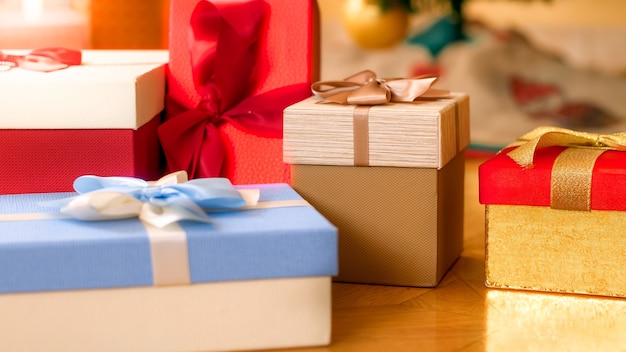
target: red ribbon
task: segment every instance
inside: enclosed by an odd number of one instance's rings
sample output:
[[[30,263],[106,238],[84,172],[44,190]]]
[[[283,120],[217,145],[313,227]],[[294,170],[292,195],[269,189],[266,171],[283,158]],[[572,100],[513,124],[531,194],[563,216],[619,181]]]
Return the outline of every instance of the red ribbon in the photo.
[[[19,67],[28,70],[46,72],[50,72],[66,68],[73,65],[80,65],[82,61],[82,55],[81,51],[58,47],[53,47],[47,48],[36,49],[25,55],[12,55],[0,53],[0,63],[3,62],[11,67]]]
[[[186,170],[191,178],[228,176],[226,146],[218,127],[228,121],[242,130],[259,136],[278,138],[282,137],[282,112],[284,108],[311,95],[309,83],[286,86],[261,94],[250,96],[260,78],[251,75],[258,56],[259,41],[264,29],[267,6],[264,1],[246,1],[220,2],[219,7],[209,1],[199,1],[191,14],[189,47],[194,85],[202,100],[196,107],[188,107],[168,96],[166,102],[166,110],[169,118],[159,128],[159,134],[167,161],[169,170]]]

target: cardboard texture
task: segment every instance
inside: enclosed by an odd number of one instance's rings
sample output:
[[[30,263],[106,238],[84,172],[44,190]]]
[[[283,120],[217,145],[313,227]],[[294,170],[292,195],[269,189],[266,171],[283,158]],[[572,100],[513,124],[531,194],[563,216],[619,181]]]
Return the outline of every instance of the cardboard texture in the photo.
[[[568,147],[556,145],[535,149],[532,167],[519,166],[508,154],[520,147],[506,148],[499,154],[482,164],[479,169],[479,201],[486,206],[486,284],[490,287],[626,297],[626,273],[623,269],[626,262],[624,255],[626,248],[622,240],[625,229],[624,194],[622,185],[626,184],[624,169],[626,153],[589,147]]]
[[[256,96],[284,86],[303,84],[307,86],[319,79],[319,16],[316,2],[312,0],[266,0],[261,2],[269,9],[253,71],[250,76],[259,78],[250,91],[250,96]],[[239,126],[229,121],[223,121],[217,125],[227,153],[224,175],[237,184],[289,182],[289,168],[282,160],[282,137],[272,136]],[[190,28],[190,17],[199,0],[171,0],[170,17],[170,34],[169,41],[170,61],[168,79],[169,98],[188,109],[194,109],[200,105],[202,99],[194,84],[188,39]],[[221,6],[243,1],[213,0],[212,3]],[[215,158],[210,152],[204,152],[202,157],[208,159]],[[172,114],[167,113],[167,119],[173,118]],[[198,176],[187,170],[193,178]],[[207,118],[207,125],[211,123]]]
[[[70,193],[25,194],[0,196],[0,266],[4,269],[0,273],[0,326],[7,335],[0,342],[2,350],[52,351],[119,350],[126,351],[206,351],[293,347],[328,344],[330,335],[330,277],[337,273],[337,229],[310,205],[297,203],[303,199],[286,184],[239,186],[260,190],[259,209],[210,212],[211,224],[184,221],[162,229],[154,236],[154,228],[136,219],[90,222],[59,217],[58,209],[40,204],[74,195]],[[188,269],[188,283],[156,286],[156,270],[164,265],[175,266],[182,261]],[[163,258],[155,253],[155,245],[164,241],[183,242],[186,253]]]
[[[364,167],[317,165],[292,165],[292,186],[330,221],[339,228],[339,274],[336,281],[407,286],[435,287],[459,255],[463,246],[463,217],[464,153],[460,152],[440,170],[433,168]]]

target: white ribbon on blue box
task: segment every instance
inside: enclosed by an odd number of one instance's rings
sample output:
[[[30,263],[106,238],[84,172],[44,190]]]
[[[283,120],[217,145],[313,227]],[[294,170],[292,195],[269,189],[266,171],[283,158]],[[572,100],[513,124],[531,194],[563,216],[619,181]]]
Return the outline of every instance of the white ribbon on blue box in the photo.
[[[183,236],[186,258],[182,258],[188,266],[188,281],[159,283],[155,280],[154,241],[148,234],[154,226],[135,218],[106,221],[86,221],[59,214],[59,209],[41,204],[67,204],[67,197],[76,195],[68,193],[30,194],[0,196],[0,293],[86,289],[159,285],[290,277],[332,276],[337,274],[337,229],[311,206],[302,206],[302,198],[286,184],[236,186],[238,191],[256,189],[260,191],[258,204],[235,210],[221,210],[209,212],[209,221],[195,221],[183,220],[173,223]],[[159,266],[175,265],[181,258],[170,259],[161,256]],[[166,224],[162,231],[171,231]]]

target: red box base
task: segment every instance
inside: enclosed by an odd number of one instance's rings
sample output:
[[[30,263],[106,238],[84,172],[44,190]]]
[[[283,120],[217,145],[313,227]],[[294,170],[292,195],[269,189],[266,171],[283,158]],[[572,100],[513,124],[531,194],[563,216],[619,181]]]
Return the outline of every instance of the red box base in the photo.
[[[62,192],[73,191],[73,182],[77,177],[89,174],[103,176],[132,176],[150,180],[158,178],[161,173],[157,130],[161,118],[157,116],[137,130],[126,129],[46,130],[0,130],[0,194]]]

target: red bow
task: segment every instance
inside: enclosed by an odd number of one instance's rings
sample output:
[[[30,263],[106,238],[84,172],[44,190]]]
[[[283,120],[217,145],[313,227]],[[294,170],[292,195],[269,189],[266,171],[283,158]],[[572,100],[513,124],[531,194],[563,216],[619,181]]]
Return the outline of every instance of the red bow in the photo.
[[[3,54],[0,50],[0,65],[8,66],[9,68],[18,67],[28,70],[46,72],[50,72],[66,68],[72,65],[80,65],[82,61],[82,52],[79,50],[75,50],[57,47],[36,49],[25,55],[15,55]]]
[[[227,176],[226,163],[226,147],[218,128],[227,121],[247,132],[266,137],[282,138],[282,112],[285,107],[311,95],[310,86],[306,83],[282,87],[262,94],[251,96],[260,78],[251,76],[258,54],[259,38],[264,28],[264,19],[267,11],[265,1],[222,2],[219,7],[209,1],[199,1],[191,16],[190,38],[188,44],[191,56],[194,85],[202,100],[196,107],[187,107],[168,96],[166,103],[166,108],[169,119],[159,127],[159,135],[170,170],[186,170],[191,178]]]

